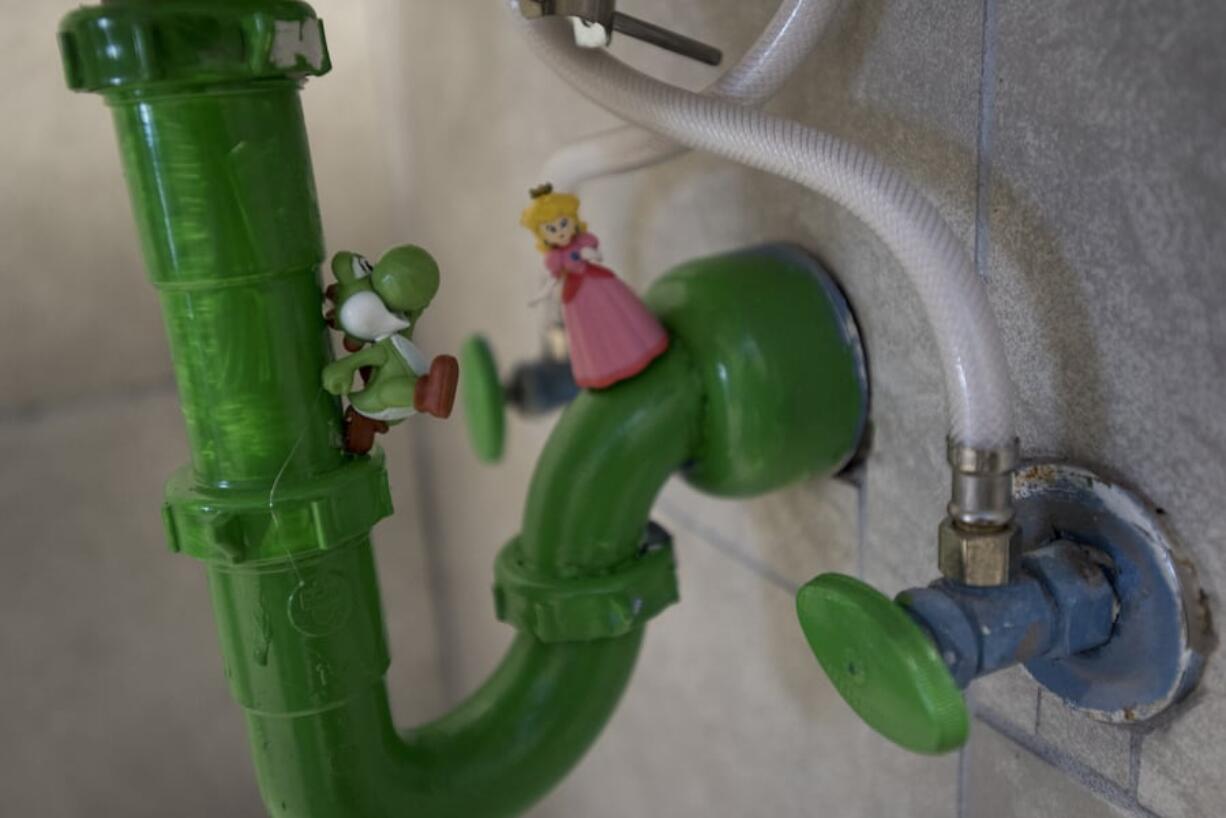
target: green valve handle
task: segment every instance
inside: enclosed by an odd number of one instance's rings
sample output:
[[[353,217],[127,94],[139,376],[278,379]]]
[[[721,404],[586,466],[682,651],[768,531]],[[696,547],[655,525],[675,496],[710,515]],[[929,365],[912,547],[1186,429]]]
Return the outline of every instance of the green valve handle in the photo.
[[[465,340],[460,351],[461,398],[463,405],[467,429],[472,447],[480,460],[487,463],[495,463],[501,460],[504,451],[505,435],[505,397],[492,350],[484,337],[475,335]]]
[[[819,576],[801,588],[797,596],[797,612],[803,632],[821,667],[853,710],[876,731],[903,747],[920,753],[939,754],[959,748],[967,738],[969,719],[963,696],[931,639],[902,606],[855,578],[830,572]]]

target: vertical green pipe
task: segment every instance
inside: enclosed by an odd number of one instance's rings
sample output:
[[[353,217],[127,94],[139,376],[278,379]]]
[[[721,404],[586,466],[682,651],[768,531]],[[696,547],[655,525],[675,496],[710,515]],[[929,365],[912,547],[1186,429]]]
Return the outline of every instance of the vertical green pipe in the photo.
[[[348,702],[380,687],[389,662],[369,537],[372,525],[391,512],[381,458],[346,459],[339,445],[339,403],[320,389],[320,372],[330,356],[321,307],[319,272],[323,242],[299,95],[302,78],[329,70],[321,25],[308,5],[290,0],[118,0],[68,14],[60,28],[61,51],[70,88],[101,92],[111,108],[148,273],[159,291],[191,453],[191,465],[169,482],[165,515],[171,546],[205,560],[231,692],[248,713],[253,752],[259,757],[273,751],[281,786],[298,787],[293,804],[271,800],[269,782],[261,781],[270,812],[300,815],[317,813],[305,799],[326,782],[301,780],[304,758],[322,758],[332,767],[347,748],[334,743],[271,745],[261,731],[261,718],[289,720],[306,713],[324,726]],[[363,742],[376,748],[389,720],[359,733]]]
[[[146,91],[108,94],[149,273],[160,295],[196,477],[210,486],[270,485],[284,465],[286,478],[318,474],[341,465],[341,453],[333,444],[339,419],[336,401],[320,389],[319,373],[327,359],[327,337],[320,311],[318,268],[323,256],[323,243],[297,84],[288,80],[266,80],[194,93]]]

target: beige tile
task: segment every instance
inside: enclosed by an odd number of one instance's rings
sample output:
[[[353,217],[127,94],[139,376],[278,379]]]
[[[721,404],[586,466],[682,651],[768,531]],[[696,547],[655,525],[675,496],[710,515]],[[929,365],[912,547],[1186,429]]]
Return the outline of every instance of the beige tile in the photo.
[[[666,486],[655,513],[668,526],[691,531],[743,561],[745,565],[784,587],[798,587],[821,572],[834,571],[855,575],[857,571],[857,505],[859,494],[857,488],[841,480],[829,479],[808,481],[758,498],[735,500],[709,497],[691,488],[678,477]]]
[[[439,611],[441,668],[448,685],[447,698],[454,703],[485,680],[514,634],[512,628],[495,620],[492,591],[494,559],[500,549],[518,532],[531,462],[540,444],[535,430],[514,422],[509,429],[507,461],[496,467],[481,466],[469,450],[459,418],[443,423],[427,420],[410,431],[410,445],[414,447],[413,466],[421,471],[420,497],[422,536],[430,557],[431,581],[442,606]]]
[[[390,518],[379,523],[374,532],[375,551],[382,599],[392,661],[387,677],[394,718],[398,726],[407,727],[437,716],[443,709],[446,700],[438,619],[446,609],[440,596],[446,589],[436,588],[432,551],[438,544],[428,539],[420,510],[423,499],[418,478],[416,442],[409,428],[402,425],[383,437],[379,444],[385,449],[395,514]]]
[[[0,190],[0,244],[5,248],[5,295],[0,300],[0,405],[27,404],[164,379],[170,373],[156,297],[144,276],[108,112],[99,98],[72,94],[65,87],[54,33],[59,19],[71,6],[42,2],[16,9],[1,35],[6,73],[22,79],[0,88],[0,106],[13,113],[0,134]]]
[[[625,699],[602,738],[573,775],[532,814],[543,816],[616,816],[630,814],[682,816],[805,816],[830,813],[848,817],[911,816],[922,818],[949,815],[956,791],[956,755],[935,759],[908,754],[873,733],[846,707],[814,661],[795,620],[792,594],[756,578],[707,542],[681,533],[678,542],[683,601],[651,623],[642,658]]]
[[[227,692],[201,565],[166,550],[159,512],[164,479],[187,458],[175,395],[164,389],[133,398],[104,400],[0,426],[0,517],[4,522],[4,571],[0,573],[0,695],[6,703],[5,730],[11,739],[0,752],[0,788],[13,815],[74,816],[90,812],[129,816],[262,815],[240,710]],[[379,557],[394,658],[391,685],[412,695],[399,697],[397,711],[407,722],[425,719],[440,707],[432,617],[410,492],[401,480],[393,491],[402,515],[380,526]]]
[[[23,81],[7,83],[0,92],[0,106],[17,114],[0,134],[0,153],[9,159],[0,165],[0,241],[7,255],[4,298],[0,300],[0,406],[44,404],[168,380],[171,369],[156,294],[145,276],[109,114],[101,98],[66,90],[53,31],[70,4],[41,3],[22,8],[2,33],[6,69]],[[308,82],[303,98],[326,237],[330,250],[352,248],[375,254],[399,240],[393,191],[397,180],[387,173],[394,118],[386,116],[375,94],[375,64],[366,35],[364,10],[338,0],[324,0],[313,5],[325,20],[336,67],[330,75]]]
[[[379,29],[378,4],[373,0],[356,3],[340,0],[315,1],[311,4],[324,21],[334,68],[325,76],[308,81],[301,96],[308,133],[327,252],[349,249],[377,256],[390,246],[414,239],[404,234],[396,196],[401,183],[396,174],[395,100],[384,89],[397,76],[372,38]]]
[[[968,690],[967,699],[975,712],[988,712],[993,718],[1006,720],[1015,729],[1032,735],[1036,730],[1039,711],[1038,706],[1040,687],[1019,665],[974,681]]]
[[[1038,733],[1041,737],[1057,746],[1063,752],[1125,788],[1134,786],[1130,780],[1133,730],[1093,720],[1068,707],[1057,696],[1041,690]]]
[[[20,739],[6,744],[0,769],[0,787],[13,814],[68,816],[100,810],[127,815],[259,814],[258,796],[246,756],[242,717],[226,690],[201,566],[166,551],[159,511],[163,478],[186,458],[176,400],[164,391],[136,401],[112,401],[0,429],[0,454],[7,466],[0,477],[0,516],[5,522],[5,570],[0,576],[0,649],[6,670],[0,683],[6,705],[6,731]]]
[[[976,723],[966,754],[967,762],[963,777],[964,786],[961,815],[967,818],[1055,818],[1059,816],[1076,816],[1080,818],[1118,818],[1137,815],[1130,809],[1112,803],[982,723]]]
[[[1146,735],[1141,746],[1138,797],[1143,804],[1166,818],[1187,818],[1220,814],[1226,801],[1226,782],[1221,773],[1225,762],[1221,738],[1226,725],[1226,676],[1219,661],[1213,660],[1199,691],[1181,709],[1179,717]]]

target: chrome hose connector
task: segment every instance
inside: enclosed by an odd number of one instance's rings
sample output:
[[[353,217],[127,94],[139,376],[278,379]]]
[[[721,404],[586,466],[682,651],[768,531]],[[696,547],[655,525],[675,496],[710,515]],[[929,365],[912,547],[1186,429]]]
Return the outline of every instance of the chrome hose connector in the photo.
[[[952,487],[947,516],[940,525],[938,540],[938,564],[942,575],[951,580],[974,586],[990,586],[1007,584],[1017,575],[1020,559],[1020,533],[1015,524],[1012,498],[1013,476],[1019,462],[1019,442],[1015,439],[1005,446],[991,449],[978,449],[960,444],[951,439],[948,443],[947,454],[952,473]]]

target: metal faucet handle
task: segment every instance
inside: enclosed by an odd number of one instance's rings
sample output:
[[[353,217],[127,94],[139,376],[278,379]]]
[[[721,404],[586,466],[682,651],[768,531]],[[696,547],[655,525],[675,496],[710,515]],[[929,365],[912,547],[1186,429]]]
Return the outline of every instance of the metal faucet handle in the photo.
[[[722,52],[714,47],[651,23],[617,11],[614,0],[520,0],[520,12],[525,18],[534,19],[550,16],[570,17],[575,24],[576,43],[583,47],[599,47],[608,45],[615,31],[705,64],[716,66],[722,61]]]

